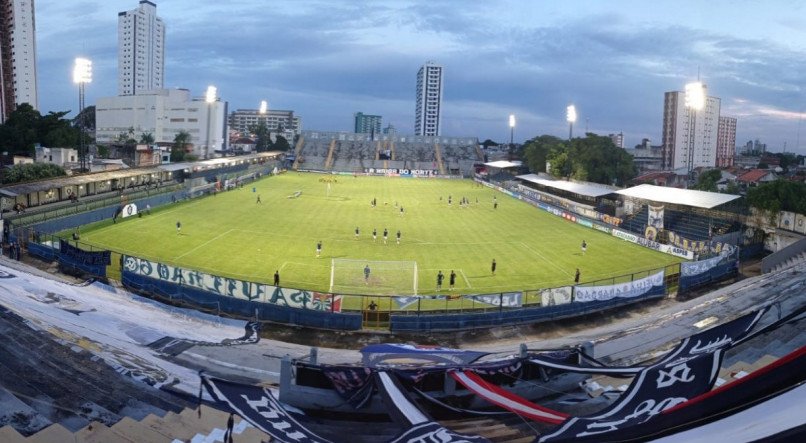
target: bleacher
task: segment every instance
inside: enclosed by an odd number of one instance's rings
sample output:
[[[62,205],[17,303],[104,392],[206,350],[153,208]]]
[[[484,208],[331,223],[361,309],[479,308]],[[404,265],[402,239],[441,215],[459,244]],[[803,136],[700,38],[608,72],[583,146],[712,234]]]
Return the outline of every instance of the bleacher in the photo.
[[[379,139],[373,140],[369,134],[330,133],[306,131],[301,138],[303,144],[297,153],[302,159],[296,164],[299,169],[341,172],[362,172],[368,168],[437,170],[454,175],[473,175],[475,163],[483,160],[479,155],[477,139],[473,138],[421,137],[384,135]],[[380,154],[389,152],[389,157]]]

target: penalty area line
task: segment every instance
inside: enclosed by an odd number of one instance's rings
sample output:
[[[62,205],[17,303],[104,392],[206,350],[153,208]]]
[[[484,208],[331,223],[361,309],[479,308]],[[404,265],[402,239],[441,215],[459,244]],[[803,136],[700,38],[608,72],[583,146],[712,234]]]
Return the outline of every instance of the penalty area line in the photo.
[[[472,285],[470,283],[468,278],[462,269],[460,269],[460,272],[468,287],[472,289]]]
[[[569,276],[573,275],[567,271],[556,264],[551,260],[550,260],[540,252],[537,250],[531,247],[527,244],[521,241],[521,245],[533,252],[537,255],[539,256],[545,261],[560,271]]]

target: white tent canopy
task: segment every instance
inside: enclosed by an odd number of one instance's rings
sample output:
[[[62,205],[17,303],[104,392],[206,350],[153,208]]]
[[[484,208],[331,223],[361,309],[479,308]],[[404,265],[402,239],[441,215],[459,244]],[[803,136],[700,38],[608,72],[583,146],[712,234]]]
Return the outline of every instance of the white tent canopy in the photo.
[[[726,194],[702,191],[666,187],[644,184],[638,186],[621,190],[616,192],[624,196],[652,201],[696,207],[710,209],[734,200],[741,197],[738,195]]]
[[[523,163],[520,161],[512,161],[500,160],[496,161],[484,163],[484,165],[489,167],[502,169],[516,167],[520,167]]]
[[[600,185],[596,185],[588,183],[582,183],[559,180],[552,180],[541,178],[535,174],[518,175],[516,178],[529,182],[552,188],[561,190],[589,197],[598,197],[616,192],[617,189],[610,188]]]

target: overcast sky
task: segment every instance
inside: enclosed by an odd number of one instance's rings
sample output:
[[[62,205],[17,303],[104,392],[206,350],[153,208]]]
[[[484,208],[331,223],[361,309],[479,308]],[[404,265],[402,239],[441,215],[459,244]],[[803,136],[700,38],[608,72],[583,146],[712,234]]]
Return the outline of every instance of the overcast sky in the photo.
[[[806,125],[801,123],[806,111],[806,3],[799,1],[598,1],[443,1],[368,1],[156,0],[157,12],[167,25],[165,86],[186,88],[199,97],[211,83],[231,108],[256,109],[264,98],[272,109],[292,109],[302,117],[304,129],[351,131],[354,112],[382,115],[384,126],[390,122],[402,133],[413,133],[416,75],[419,66],[430,59],[444,66],[443,135],[509,141],[508,114],[517,115],[516,142],[544,133],[566,137],[565,107],[574,102],[579,116],[574,135],[586,130],[602,134],[623,132],[629,148],[646,136],[656,145],[661,143],[663,92],[682,89],[700,73],[710,95],[721,98],[722,115],[737,117],[737,145],[758,137],[770,150],[806,153]],[[36,0],[36,15],[40,111],[77,110],[77,87],[70,82],[74,57],[85,56],[94,60],[94,80],[87,88],[86,104],[117,93],[117,12],[137,8],[138,0]]]

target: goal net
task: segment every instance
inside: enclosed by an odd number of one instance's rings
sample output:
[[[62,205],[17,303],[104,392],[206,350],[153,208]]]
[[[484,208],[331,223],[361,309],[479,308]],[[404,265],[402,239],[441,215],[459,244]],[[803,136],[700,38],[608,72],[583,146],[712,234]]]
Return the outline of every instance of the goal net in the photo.
[[[393,295],[417,295],[418,282],[417,261],[389,261],[342,259],[331,260],[330,293]]]

